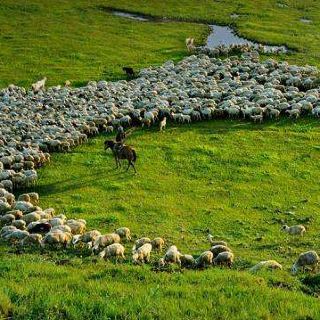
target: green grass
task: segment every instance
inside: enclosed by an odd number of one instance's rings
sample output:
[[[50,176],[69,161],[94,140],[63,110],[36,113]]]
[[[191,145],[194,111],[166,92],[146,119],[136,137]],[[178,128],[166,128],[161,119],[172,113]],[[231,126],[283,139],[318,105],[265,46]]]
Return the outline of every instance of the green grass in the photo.
[[[40,193],[42,207],[54,207],[58,213],[64,213],[69,217],[86,218],[89,229],[96,228],[106,232],[120,226],[129,226],[134,236],[163,236],[169,244],[176,244],[182,252],[198,255],[209,248],[205,235],[208,228],[217,238],[227,240],[237,258],[232,271],[215,268],[203,271],[179,271],[175,268],[168,272],[153,272],[151,266],[133,266],[130,261],[130,244],[126,244],[127,258],[125,264],[104,263],[82,253],[65,251],[22,254],[3,245],[0,255],[0,288],[2,288],[4,305],[12,308],[15,319],[74,319],[78,318],[123,319],[212,319],[308,319],[317,319],[320,311],[318,300],[303,292],[314,292],[300,282],[298,277],[291,277],[289,270],[297,255],[306,250],[319,248],[318,182],[320,177],[318,166],[320,156],[319,145],[319,122],[311,119],[303,119],[296,123],[285,121],[255,125],[246,122],[230,121],[203,122],[179,127],[171,126],[163,133],[153,130],[135,130],[127,142],[136,148],[138,154],[137,167],[139,174],[116,170],[112,155],[103,151],[104,136],[91,139],[88,144],[78,147],[71,154],[54,154],[50,165],[40,170],[40,177],[36,191]],[[251,275],[246,269],[263,259],[275,259],[284,265],[284,270]],[[306,236],[298,240],[279,231],[283,223],[304,223],[307,228]],[[60,259],[69,259],[68,265],[58,265]],[[153,263],[159,258],[153,254]]]
[[[163,17],[168,17],[179,20],[226,24],[233,24],[240,34],[254,40],[275,44],[284,44],[296,50],[294,54],[280,57],[294,63],[319,65],[320,27],[320,2],[312,0],[302,1],[292,0],[276,1],[248,0],[244,1],[184,0],[179,1],[111,0],[90,2],[82,0],[74,1],[60,0],[48,3],[41,0],[20,1],[2,0],[0,10],[0,76],[0,87],[13,83],[26,86],[43,76],[47,76],[49,85],[61,84],[67,79],[72,81],[74,85],[81,85],[91,80],[123,78],[122,66],[129,65],[137,69],[151,65],[158,65],[169,59],[178,60],[187,54],[184,41],[187,36],[195,37],[198,44],[203,43],[209,29],[204,25],[189,23],[163,23],[147,22],[143,23],[111,15],[102,7],[111,7]],[[309,24],[301,23],[299,18],[307,18],[313,21]],[[239,19],[233,20],[229,16],[233,13],[241,14]],[[284,8],[279,7],[278,3],[287,4]]]

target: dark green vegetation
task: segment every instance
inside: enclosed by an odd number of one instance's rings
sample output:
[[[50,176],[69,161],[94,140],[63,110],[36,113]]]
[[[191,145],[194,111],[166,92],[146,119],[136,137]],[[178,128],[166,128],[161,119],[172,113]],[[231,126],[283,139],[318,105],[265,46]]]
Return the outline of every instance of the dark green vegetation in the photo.
[[[51,165],[40,170],[40,180],[36,189],[40,194],[42,207],[55,207],[59,213],[65,213],[68,217],[85,218],[89,227],[108,232],[119,226],[129,226],[135,236],[164,236],[169,244],[174,243],[185,253],[199,254],[210,247],[205,237],[207,228],[219,239],[225,239],[235,252],[236,262],[232,270],[213,268],[204,271],[160,272],[152,271],[150,266],[134,266],[129,262],[131,244],[126,245],[128,262],[117,265],[98,261],[84,254],[83,258],[73,252],[40,253],[19,255],[2,245],[0,257],[0,286],[3,292],[0,299],[4,309],[12,307],[16,319],[74,319],[78,318],[123,319],[174,319],[178,318],[197,319],[304,319],[308,316],[317,320],[320,312],[318,300],[307,293],[318,292],[318,287],[311,277],[303,284],[288,271],[298,254],[306,250],[319,248],[318,183],[320,176],[318,168],[320,153],[318,121],[305,119],[295,123],[284,121],[255,126],[244,122],[216,121],[169,128],[163,134],[153,130],[136,130],[127,141],[137,148],[139,175],[114,170],[115,165],[111,154],[103,151],[104,135],[93,139],[86,145],[78,147],[70,154],[54,154]],[[246,269],[262,259],[275,259],[284,265],[284,271],[268,272],[251,275]],[[284,221],[289,224],[304,223],[307,227],[307,232],[303,239],[292,238],[279,230]],[[67,265],[59,265],[67,258]],[[153,255],[153,262],[159,256]]]
[[[181,20],[210,23],[233,24],[242,35],[254,40],[275,44],[284,44],[298,51],[287,58],[292,63],[319,65],[320,27],[320,2],[313,0],[300,1],[294,0],[278,0],[220,1],[208,0],[154,1],[101,0],[90,2],[82,0],[76,1],[59,0],[48,2],[41,0],[20,1],[2,0],[0,8],[0,88],[11,83],[28,85],[46,74],[50,85],[62,83],[67,79],[72,80],[74,85],[80,85],[90,80],[109,79],[116,79],[123,77],[122,66],[129,65],[137,69],[154,64],[159,64],[169,59],[177,60],[186,54],[184,39],[189,36],[195,37],[198,43],[203,42],[208,31],[205,25],[185,23],[143,23],[113,16],[102,8],[111,7]],[[229,16],[234,13],[241,15],[236,21]],[[301,18],[310,19],[312,23],[302,23]]]

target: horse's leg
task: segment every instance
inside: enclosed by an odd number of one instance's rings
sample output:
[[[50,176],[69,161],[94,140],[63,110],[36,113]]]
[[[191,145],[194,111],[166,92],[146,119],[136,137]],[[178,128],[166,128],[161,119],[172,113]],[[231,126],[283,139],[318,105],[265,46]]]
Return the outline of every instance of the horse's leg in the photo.
[[[133,161],[130,162],[132,163],[130,163],[133,168],[136,174],[137,172]]]

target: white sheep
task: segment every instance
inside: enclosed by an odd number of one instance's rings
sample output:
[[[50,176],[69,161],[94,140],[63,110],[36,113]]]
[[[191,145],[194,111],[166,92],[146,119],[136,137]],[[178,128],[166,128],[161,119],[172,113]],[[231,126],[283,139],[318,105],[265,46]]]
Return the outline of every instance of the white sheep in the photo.
[[[295,225],[290,227],[286,225],[285,225],[281,227],[282,231],[286,232],[291,235],[297,235],[304,236],[302,235],[306,232],[306,228],[302,225]]]
[[[165,243],[164,239],[160,237],[157,237],[155,238],[151,241],[152,247],[156,250],[161,252],[165,244]]]
[[[131,232],[129,228],[125,227],[122,227],[117,229],[116,228],[115,233],[117,233],[120,237],[122,239],[126,239],[124,240],[130,241],[131,239]]]
[[[282,265],[277,262],[278,261],[272,260],[265,260],[267,261],[262,261],[258,263],[254,266],[249,269],[250,272],[256,272],[263,269],[268,269],[275,270],[277,269],[282,270]]]
[[[259,122],[261,124],[263,120],[263,115],[253,115],[249,117],[253,120],[254,124],[255,123]]]
[[[306,266],[311,266],[313,271],[314,270],[315,270],[319,262],[319,258],[318,254],[314,251],[310,251],[300,254],[297,260],[293,265],[291,270],[293,274],[296,274],[301,266],[303,270],[304,271]]]
[[[210,251],[204,251],[195,261],[195,265],[198,267],[206,267],[212,264],[213,258],[213,253]]]
[[[288,114],[290,118],[293,118],[298,119],[300,115],[300,110],[298,109],[295,109],[291,110],[287,110],[284,112]]]
[[[212,246],[210,250],[213,254],[214,257],[216,257],[219,253],[224,252],[231,252],[231,248],[230,250],[227,246],[221,245],[215,245],[213,246]]]
[[[159,131],[161,131],[165,129],[166,127],[166,122],[167,124],[166,117],[165,117],[160,121],[159,126]]]
[[[125,248],[119,243],[113,243],[105,248],[104,250],[99,253],[99,257],[103,259],[108,259],[113,257],[116,258],[117,261],[119,257],[120,258],[125,259],[124,252],[125,252]]]
[[[193,256],[188,254],[182,254],[180,257],[181,265],[182,267],[189,268],[193,268],[195,265],[195,260]]]
[[[16,227],[17,229],[24,230],[26,229],[26,223],[25,221],[20,219],[21,220],[14,220],[12,223],[12,225]]]
[[[234,256],[232,252],[221,252],[213,259],[212,264],[215,265],[227,265],[230,269],[232,265],[234,260]]]
[[[147,243],[151,243],[151,239],[147,237],[142,237],[144,238],[141,238],[135,241],[135,243],[132,249],[132,253],[134,253],[138,248]]]
[[[45,88],[45,84],[47,80],[47,77],[44,77],[43,79],[36,82],[32,84],[32,89],[34,93],[38,93],[40,90],[44,90]]]
[[[29,234],[20,241],[20,245],[23,246],[41,246],[42,236],[41,234]]]
[[[207,238],[211,245],[211,246],[222,245],[226,247],[228,246],[227,243],[227,242],[220,240],[214,240],[214,237],[210,234],[208,234]]]
[[[67,232],[64,232],[60,230],[55,230],[47,233],[41,242],[41,246],[44,247],[47,245],[50,246],[61,246],[61,245],[65,246],[65,247],[69,245],[72,240],[72,234]]]
[[[93,241],[92,246],[92,250],[94,253],[98,251],[99,249],[104,248],[112,244],[116,243],[120,243],[120,239],[121,240],[119,235],[115,233],[111,233],[109,234],[101,235],[99,236]]]
[[[132,258],[132,259],[134,263],[138,263],[140,264],[146,262],[144,263],[148,263],[150,260],[150,256],[152,248],[152,246],[150,243],[146,243],[140,247],[133,253]]]
[[[180,261],[181,254],[178,250],[176,246],[173,245],[172,247],[171,245],[165,254],[165,256],[163,258],[165,263],[175,263],[181,266],[181,259]]]

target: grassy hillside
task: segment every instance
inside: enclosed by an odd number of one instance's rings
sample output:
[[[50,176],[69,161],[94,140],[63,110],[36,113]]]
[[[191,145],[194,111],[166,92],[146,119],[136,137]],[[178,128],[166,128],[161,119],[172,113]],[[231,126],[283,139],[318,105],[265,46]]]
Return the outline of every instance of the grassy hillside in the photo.
[[[18,1],[2,0],[0,10],[0,87],[13,83],[26,86],[46,74],[50,85],[62,83],[67,79],[72,80],[74,85],[80,85],[90,80],[105,79],[117,79],[123,77],[121,68],[125,65],[133,66],[137,69],[152,64],[159,64],[169,59],[177,60],[186,54],[184,39],[188,36],[194,36],[200,44],[208,31],[205,25],[185,23],[170,23],[138,22],[113,16],[102,7],[115,7],[126,10],[190,21],[215,22],[225,24],[233,23],[241,34],[255,40],[276,44],[284,44],[298,51],[287,58],[294,63],[319,65],[320,2],[315,0],[301,1],[294,0],[280,1],[275,0],[223,1],[202,0],[196,1],[189,0],[173,1],[141,1],[111,0],[90,2],[82,0],[76,1],[58,0],[50,3],[42,0]],[[235,20],[229,16],[235,12],[241,16]],[[301,18],[310,19],[312,23],[302,23]]]
[[[130,244],[126,245],[128,260],[123,264],[105,263],[75,252],[21,254],[2,245],[0,256],[0,285],[3,293],[0,304],[13,306],[15,319],[82,319],[86,318],[115,319],[174,319],[178,318],[199,319],[304,319],[308,316],[317,320],[320,310],[317,299],[303,293],[307,290],[297,277],[291,277],[289,270],[297,255],[306,249],[319,249],[319,198],[317,193],[319,177],[319,122],[307,119],[294,123],[283,121],[275,124],[254,125],[244,122],[215,121],[169,128],[163,134],[153,130],[136,130],[127,141],[137,149],[138,157],[137,165],[138,175],[115,170],[112,155],[103,151],[104,135],[93,139],[86,145],[78,147],[70,154],[55,154],[49,166],[40,170],[40,179],[36,189],[40,194],[42,207],[52,206],[69,217],[86,218],[89,227],[108,232],[119,226],[129,226],[135,236],[163,236],[169,244],[175,244],[185,253],[198,254],[209,248],[205,235],[208,228],[217,239],[225,239],[235,252],[236,262],[232,270],[213,268],[205,271],[159,272],[152,271],[150,266],[133,266],[130,261]],[[250,275],[246,269],[262,259],[275,259],[284,265],[284,270]],[[297,240],[279,231],[283,223],[304,223],[308,229],[304,238]],[[153,255],[153,262],[159,258]]]

